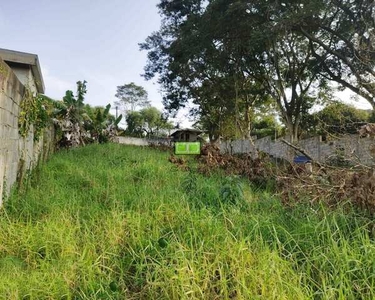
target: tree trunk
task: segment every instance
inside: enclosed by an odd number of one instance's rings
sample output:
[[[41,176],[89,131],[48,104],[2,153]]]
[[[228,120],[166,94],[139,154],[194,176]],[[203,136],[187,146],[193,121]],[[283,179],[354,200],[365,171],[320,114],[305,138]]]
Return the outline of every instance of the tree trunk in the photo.
[[[298,124],[289,123],[289,122],[286,124],[288,129],[288,134],[290,138],[290,141],[292,144],[298,142]]]
[[[247,139],[251,139],[251,118],[250,116],[251,112],[251,108],[252,107],[248,106],[246,111],[245,118],[246,129],[245,138]]]

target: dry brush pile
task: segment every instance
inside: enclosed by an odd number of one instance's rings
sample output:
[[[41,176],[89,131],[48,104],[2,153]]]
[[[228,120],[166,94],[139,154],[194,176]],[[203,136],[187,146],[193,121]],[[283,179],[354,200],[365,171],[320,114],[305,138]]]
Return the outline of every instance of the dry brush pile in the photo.
[[[272,161],[270,157],[263,153],[259,153],[259,158],[254,159],[249,155],[236,155],[220,154],[220,150],[218,146],[213,144],[207,144],[202,147],[201,156],[198,157],[198,171],[203,174],[209,175],[218,170],[222,170],[228,175],[239,175],[248,178],[254,185],[262,187],[267,187],[271,186],[275,189],[275,193],[280,196],[285,205],[292,205],[302,201],[313,203],[319,202],[332,207],[338,204],[347,203],[362,209],[366,210],[371,213],[375,213],[375,168],[359,169],[337,168],[317,164],[313,166],[312,170],[299,165],[296,165],[285,162],[276,166]],[[170,161],[183,169],[188,169],[187,161],[182,158],[171,156]],[[370,132],[374,127],[370,127]],[[368,127],[365,132],[369,132]]]
[[[290,204],[297,201],[322,202],[330,206],[334,206],[340,203],[348,203],[353,204],[361,209],[365,209],[372,213],[375,212],[375,174],[373,169],[369,170],[357,170],[326,168],[318,168],[311,173],[305,172],[297,172],[298,169],[292,167],[293,171],[289,173],[278,174],[277,179],[277,190],[286,204]]]

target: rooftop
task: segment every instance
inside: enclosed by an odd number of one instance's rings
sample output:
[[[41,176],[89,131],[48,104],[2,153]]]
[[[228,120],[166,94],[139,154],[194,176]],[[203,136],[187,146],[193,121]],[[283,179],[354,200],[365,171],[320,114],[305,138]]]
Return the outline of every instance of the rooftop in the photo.
[[[182,132],[191,132],[199,134],[203,133],[204,131],[196,129],[185,128],[183,129],[178,129],[171,134],[171,136],[173,136],[177,133]]]
[[[33,75],[35,79],[36,86],[39,93],[44,93],[45,89],[44,83],[39,62],[38,56],[39,55],[22,52],[5,49],[0,49],[0,56],[5,62],[18,64],[22,65],[26,65],[30,66]]]

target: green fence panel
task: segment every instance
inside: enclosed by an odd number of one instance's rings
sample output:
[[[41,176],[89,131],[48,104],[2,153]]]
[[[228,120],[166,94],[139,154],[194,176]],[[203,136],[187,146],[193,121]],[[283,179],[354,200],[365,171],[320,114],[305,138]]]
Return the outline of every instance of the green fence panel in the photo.
[[[180,155],[199,155],[201,150],[201,147],[200,142],[176,142],[175,145],[175,154]]]

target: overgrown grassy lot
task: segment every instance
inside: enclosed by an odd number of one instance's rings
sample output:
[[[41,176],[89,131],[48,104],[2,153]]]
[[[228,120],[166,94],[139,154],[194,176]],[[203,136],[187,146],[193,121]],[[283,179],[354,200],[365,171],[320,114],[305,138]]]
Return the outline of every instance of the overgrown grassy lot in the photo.
[[[14,193],[1,212],[0,227],[0,294],[2,299],[375,299],[375,263],[374,222],[359,214],[338,209],[330,210],[301,204],[290,208],[282,206],[280,201],[265,191],[255,191],[243,180],[244,200],[236,184],[218,175],[209,178],[180,170],[167,161],[168,154],[154,150],[110,144],[102,146],[96,145],[57,154],[31,178],[21,191]]]

